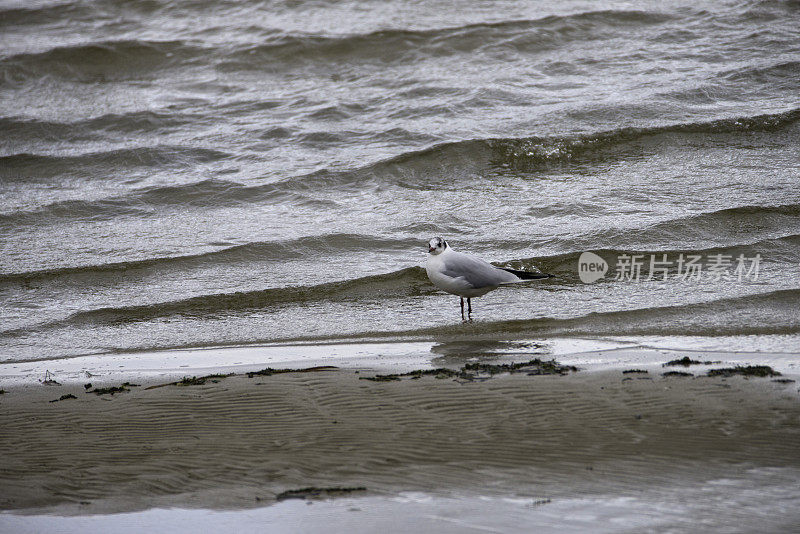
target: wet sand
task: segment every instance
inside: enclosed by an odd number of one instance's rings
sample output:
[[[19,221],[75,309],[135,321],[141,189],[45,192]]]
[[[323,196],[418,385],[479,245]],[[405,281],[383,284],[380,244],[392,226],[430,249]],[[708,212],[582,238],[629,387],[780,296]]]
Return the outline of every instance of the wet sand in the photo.
[[[102,514],[161,508],[241,509],[262,507],[293,498],[326,499],[393,498],[411,491],[450,500],[519,498],[543,505],[606,495],[635,496],[644,491],[737,477],[755,469],[800,470],[800,406],[797,383],[786,377],[707,377],[702,370],[650,366],[647,373],[623,373],[621,369],[571,372],[561,375],[498,374],[471,380],[457,376],[429,375],[377,382],[363,379],[377,375],[373,370],[345,368],[249,377],[245,374],[208,379],[201,385],[171,385],[146,389],[166,382],[152,378],[115,395],[86,393],[82,384],[12,386],[0,398],[0,509],[17,513]],[[775,526],[800,519],[795,507],[770,516]],[[687,370],[697,377],[662,377],[666,370]],[[795,490],[787,499],[797,505],[800,493]],[[326,491],[290,493],[305,488],[330,489]]]

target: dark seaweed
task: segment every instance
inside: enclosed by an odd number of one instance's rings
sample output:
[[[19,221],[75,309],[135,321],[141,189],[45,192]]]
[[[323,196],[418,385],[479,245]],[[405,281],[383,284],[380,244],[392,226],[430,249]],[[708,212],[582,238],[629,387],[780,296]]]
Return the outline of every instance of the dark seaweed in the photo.
[[[377,375],[373,377],[360,377],[361,380],[368,380],[378,382],[382,382],[397,381],[401,380],[400,376],[396,374],[392,374],[388,375]]]
[[[213,383],[217,383],[221,379],[234,375],[234,373],[230,373],[228,374],[212,374],[199,377],[194,376],[192,377],[184,377],[179,381],[150,386],[144,389],[147,390],[175,385],[184,386],[204,385],[207,380],[211,380]],[[130,385],[135,386],[135,383]]]
[[[112,395],[112,396],[116,393],[123,393],[127,391],[130,391],[129,387],[138,387],[138,384],[131,384],[130,382],[126,382],[118,386],[113,386],[106,388],[101,388],[87,389],[85,393],[93,393],[96,395]]]
[[[708,371],[707,375],[711,377],[719,376],[724,377],[730,377],[736,375],[760,377],[782,376],[781,373],[774,370],[768,366],[735,366],[737,367],[729,368],[713,369]]]
[[[664,377],[690,377],[695,376],[691,373],[680,371],[670,371],[668,372],[662,373],[663,378]]]
[[[687,367],[691,365],[708,365],[721,362],[717,361],[705,361],[693,360],[686,356],[682,358],[670,361],[662,365],[663,367],[672,366],[682,366]]]
[[[109,394],[113,396],[114,394],[124,392],[128,392],[131,390],[123,385],[117,387],[97,388],[90,390],[86,391],[86,393],[93,393],[97,395],[102,395]]]
[[[59,399],[55,399],[48,402],[52,403],[57,402],[69,399],[77,399],[76,395],[70,394],[65,394],[67,395],[62,395]]]
[[[289,499],[311,499],[330,498],[349,495],[355,492],[362,492],[366,491],[366,487],[334,487],[324,488],[308,487],[300,489],[283,491],[276,496],[276,500],[281,501]]]
[[[199,377],[194,376],[190,378],[188,377],[184,377],[179,381],[172,383],[172,385],[187,386],[203,385],[208,380],[216,379],[217,380],[226,378],[232,375],[233,373],[229,374],[212,374]]]
[[[276,374],[295,373],[314,372],[318,371],[337,370],[339,367],[331,366],[316,366],[316,367],[293,369],[280,369],[266,368],[259,371],[250,372],[246,373],[249,379],[255,376],[270,376]]]
[[[551,375],[556,374],[561,375],[577,371],[577,367],[558,364],[555,360],[543,361],[537,358],[528,362],[505,364],[488,364],[478,363],[466,364],[463,369],[466,371],[475,371],[492,375],[502,373],[508,373],[525,372],[529,375]]]
[[[643,374],[647,374],[650,373],[646,370],[636,369],[628,369],[630,370],[626,370],[622,371],[622,374],[639,373]]]
[[[360,377],[360,379],[382,382],[397,381],[405,377],[416,379],[426,376],[433,376],[438,379],[453,378],[459,378],[467,380],[472,380],[503,373],[519,373],[524,372],[529,375],[561,375],[577,371],[577,367],[561,365],[553,360],[543,361],[537,358],[526,362],[506,364],[469,363],[457,370],[442,368],[423,370],[415,370],[405,373],[378,375],[371,377]]]
[[[412,379],[418,379],[424,376],[434,376],[437,378],[447,378],[461,375],[460,372],[445,368],[435,368],[437,369],[423,370],[415,370],[405,373],[381,375],[377,375],[373,377],[359,377],[360,379],[380,382],[397,381],[404,377],[409,377]]]

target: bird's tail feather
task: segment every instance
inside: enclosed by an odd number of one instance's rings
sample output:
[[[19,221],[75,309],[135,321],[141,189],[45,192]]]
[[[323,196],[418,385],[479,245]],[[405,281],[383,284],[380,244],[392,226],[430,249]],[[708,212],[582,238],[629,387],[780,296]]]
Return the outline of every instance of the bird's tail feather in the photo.
[[[503,270],[511,273],[523,280],[531,280],[551,278],[555,276],[554,275],[542,273],[535,273],[524,271],[517,270],[506,268],[500,268]]]

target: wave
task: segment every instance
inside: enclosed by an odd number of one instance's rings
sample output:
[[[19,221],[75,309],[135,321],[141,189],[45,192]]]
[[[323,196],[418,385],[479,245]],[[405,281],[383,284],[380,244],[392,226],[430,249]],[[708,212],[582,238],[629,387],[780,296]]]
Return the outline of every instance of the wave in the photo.
[[[656,98],[696,105],[715,105],[722,101],[744,101],[743,94],[747,94],[751,100],[753,95],[760,94],[790,93],[800,91],[800,61],[787,61],[765,66],[759,60],[759,64],[724,70],[710,77],[707,82],[665,91],[661,91],[654,94]]]
[[[125,272],[130,274],[136,271],[162,273],[167,270],[186,270],[201,266],[224,265],[229,267],[246,262],[258,262],[281,261],[324,254],[368,252],[372,250],[407,250],[414,247],[421,248],[420,240],[412,239],[382,238],[359,234],[334,233],[325,235],[304,237],[282,241],[256,242],[227,246],[218,250],[196,254],[176,256],[148,258],[143,260],[71,267],[16,273],[0,274],[0,284],[10,284],[48,281],[67,278],[88,276],[96,280],[98,277]]]
[[[739,297],[725,298],[707,302],[609,312],[599,312],[568,319],[536,319],[479,323],[431,328],[401,332],[385,333],[385,337],[423,337],[468,339],[469,337],[486,338],[500,337],[504,339],[538,336],[631,336],[667,335],[706,336],[792,334],[800,333],[800,324],[796,312],[796,306],[800,298],[800,289],[785,289]]]
[[[101,324],[111,325],[150,320],[177,315],[189,317],[238,312],[288,304],[304,304],[317,301],[345,301],[375,299],[390,295],[394,298],[410,297],[429,294],[434,291],[423,268],[414,266],[391,273],[311,286],[301,286],[199,296],[186,299],[147,305],[102,308],[74,313],[65,319],[43,324],[36,328],[48,329],[56,327]],[[30,327],[19,330],[7,330],[0,333],[5,336],[25,335],[30,332]]]
[[[650,307],[608,312],[597,312],[565,319],[544,318],[466,323],[456,323],[406,330],[358,332],[334,335],[255,339],[226,343],[231,345],[271,343],[365,342],[386,340],[399,341],[432,340],[438,342],[504,340],[562,337],[647,336],[703,336],[800,335],[800,325],[795,308],[800,298],[800,289],[782,289],[767,292],[690,304]],[[170,313],[189,315],[194,311],[212,309],[218,313],[225,310],[228,303],[238,304],[247,299],[256,308],[265,302],[292,301],[303,291],[289,288],[285,290],[269,290],[275,293],[257,292],[216,296],[213,300],[205,297],[174,303]],[[353,288],[350,282],[320,285],[342,300],[349,298],[374,298],[373,291],[386,289],[395,293],[397,278],[416,280],[418,295],[427,294],[429,285],[421,268],[414,267],[388,275],[371,277],[371,287]],[[150,306],[111,308],[78,313],[65,320],[42,325],[36,329],[66,326],[91,325],[95,323],[117,324],[154,319],[163,315]],[[106,348],[106,352],[123,352],[202,347],[208,347],[207,343],[187,343],[178,345],[145,345],[134,347]],[[1,337],[27,336],[32,330],[27,328],[0,332]]]
[[[778,80],[790,79],[795,82],[800,74],[800,61],[788,61],[766,66],[759,65],[724,71],[717,76],[725,80],[738,82],[745,81],[755,81],[763,83],[769,83]]]
[[[577,265],[582,252],[589,251],[603,258],[612,267],[621,255],[642,255],[647,263],[652,255],[659,260],[665,253],[669,260],[675,261],[681,255],[698,255],[705,258],[719,254],[732,257],[734,262],[740,254],[749,259],[760,253],[762,261],[780,263],[793,263],[800,251],[800,234],[793,234],[777,238],[761,240],[750,243],[735,243],[728,245],[703,248],[624,249],[620,248],[598,248],[545,256],[537,256],[504,262],[498,265],[526,270],[538,269],[556,275],[562,280],[577,280],[578,276]],[[646,262],[642,272],[647,272],[648,266]]]
[[[253,343],[290,343],[344,341],[372,341],[389,339],[397,341],[432,340],[439,342],[482,340],[508,340],[552,337],[651,336],[735,336],[758,335],[790,335],[800,333],[800,324],[796,312],[796,305],[800,297],[800,289],[787,289],[698,303],[594,313],[566,319],[538,318],[534,319],[459,323],[408,330],[345,334],[338,336],[307,336],[253,341]],[[160,348],[182,348],[177,346]]]
[[[224,180],[210,179],[199,182],[169,186],[154,186],[138,189],[129,194],[97,200],[72,200],[56,202],[34,210],[18,211],[0,215],[0,227],[17,228],[26,225],[54,224],[66,220],[99,221],[128,216],[149,216],[156,208],[177,206],[185,209],[188,205],[196,208],[233,206],[268,201],[289,201],[296,206],[310,205],[319,208],[330,208],[336,206],[335,202],[327,200],[319,200],[308,197],[299,192],[287,191],[277,185],[248,186]]]
[[[62,143],[66,141],[107,141],[109,132],[126,134],[143,133],[170,133],[184,126],[196,124],[205,117],[195,114],[145,110],[114,114],[106,114],[102,116],[67,122],[61,122],[49,120],[41,120],[23,117],[0,117],[0,129],[17,143],[37,143],[43,140]]]
[[[226,57],[218,65],[223,71],[252,70],[267,68],[274,69],[276,61],[284,61],[294,66],[300,61],[326,62],[375,60],[384,63],[396,61],[409,61],[411,57],[421,58],[473,52],[491,47],[492,43],[505,48],[515,48],[521,53],[538,51],[558,46],[571,41],[602,38],[604,30],[609,30],[662,23],[672,19],[670,15],[654,12],[602,10],[530,20],[516,20],[471,24],[454,27],[421,30],[389,29],[369,33],[331,37],[309,34],[297,34],[283,35],[265,44],[242,47]]]
[[[312,302],[330,302],[408,298],[435,293],[423,268],[415,266],[388,273],[310,286],[296,286],[230,293],[212,294],[165,302],[136,306],[111,307],[77,312],[66,319],[40,325],[45,328],[69,325],[110,324],[145,321],[178,315],[195,317],[239,313],[285,305],[305,305]],[[162,272],[166,269],[188,269],[195,266],[216,264],[230,266],[237,262],[258,261],[281,261],[292,257],[335,252],[354,253],[378,248],[406,250],[421,246],[417,239],[395,240],[352,234],[333,234],[314,238],[309,237],[283,242],[251,243],[202,254],[148,260],[5,275],[0,276],[0,284],[18,283],[84,276],[97,280],[99,276],[135,270]],[[641,254],[645,256],[666,254],[673,260],[680,254],[695,254],[707,257],[713,254],[731,255],[734,259],[742,253],[747,259],[761,253],[762,261],[793,263],[800,249],[800,233],[752,243],[702,249],[646,250],[612,249],[597,249],[591,250],[613,266],[621,254]],[[512,260],[494,263],[499,266],[552,273],[557,277],[541,283],[549,287],[568,287],[578,285],[577,264],[582,251]],[[2,335],[13,335],[14,331],[4,331]]]
[[[60,22],[69,17],[74,17],[76,10],[80,10],[80,6],[73,4],[57,4],[35,7],[24,7],[0,9],[0,28],[8,27],[15,28],[25,25],[39,25],[54,22]]]
[[[121,168],[183,166],[192,163],[205,163],[228,158],[230,154],[212,149],[163,145],[161,146],[128,148],[74,155],[65,155],[61,156],[24,153],[0,156],[0,177],[20,180],[28,176],[56,176],[65,174],[65,169],[70,169],[68,173],[92,177],[94,172],[101,172],[106,176],[111,168]]]
[[[165,69],[178,68],[211,62],[224,71],[237,70],[274,69],[278,60],[295,67],[299,61],[331,61],[375,59],[383,63],[408,59],[409,54],[439,56],[449,54],[474,52],[496,42],[498,46],[515,48],[522,52],[530,52],[554,47],[570,41],[601,38],[605,31],[662,23],[672,19],[670,15],[641,11],[623,11],[605,10],[527,20],[518,20],[472,24],[455,27],[424,30],[389,29],[369,33],[333,37],[314,34],[275,34],[275,30],[261,30],[264,44],[240,46],[231,52],[225,47],[204,48],[181,40],[158,41],[135,39],[91,42],[74,45],[57,46],[41,52],[15,54],[0,61],[0,77],[8,82],[22,83],[27,80],[47,76],[79,81],[117,81],[147,77]],[[20,23],[31,23],[39,17],[45,20],[56,16],[65,9],[54,7],[48,10],[36,9],[0,10],[0,14]]]
[[[488,165],[508,167],[527,172],[556,164],[579,164],[603,159],[608,153],[659,135],[688,134],[723,135],[745,135],[755,132],[776,132],[800,122],[800,107],[781,113],[643,128],[626,128],[597,133],[569,136],[476,139],[437,144],[428,148],[408,152],[352,170],[335,171],[326,169],[276,182],[256,185],[245,185],[227,180],[213,179],[173,186],[157,186],[139,189],[118,197],[94,201],[75,201],[67,204],[60,202],[44,206],[32,212],[14,212],[0,216],[0,224],[9,225],[47,222],[50,217],[70,217],[71,209],[79,217],[107,217],[115,214],[107,208],[111,205],[147,207],[221,206],[287,200],[310,201],[307,191],[362,189],[371,185],[393,184],[402,187],[427,190],[437,187],[443,163],[460,170],[483,169]],[[13,170],[17,175],[46,169],[67,168],[88,169],[113,165],[151,166],[181,164],[228,159],[233,155],[213,149],[168,146],[162,147],[129,149],[75,156],[53,156],[21,154],[0,157],[0,167]],[[481,173],[459,172],[460,176],[475,176]],[[126,209],[120,215],[129,215]]]
[[[231,268],[252,262],[260,263],[317,257],[321,255],[363,253],[377,250],[386,251],[406,251],[421,248],[427,236],[443,232],[441,227],[424,223],[395,229],[405,234],[419,235],[419,238],[385,238],[362,234],[334,233],[280,241],[255,242],[240,244],[218,243],[219,249],[195,254],[149,258],[141,260],[77,266],[13,273],[0,273],[0,285],[51,282],[79,277],[90,277],[96,281],[105,276],[116,276],[119,272],[149,274],[163,274],[169,271],[187,271],[201,267],[221,265]],[[760,253],[764,261],[779,262],[793,262],[800,250],[800,234],[790,234],[779,237],[742,243],[737,232],[732,232],[730,244],[704,248],[665,248],[653,249],[595,248],[589,243],[575,251],[495,262],[499,266],[529,270],[539,270],[559,275],[562,281],[577,279],[576,265],[583,251],[591,251],[613,264],[621,254],[639,254],[645,256],[666,254],[672,259],[681,254],[709,255],[722,254],[737,257],[742,253],[748,258]],[[800,216],[800,204],[773,207],[746,206],[697,215],[686,219],[660,223],[643,232],[662,240],[666,234],[681,234],[678,228],[694,228],[711,225],[707,233],[714,235],[716,242],[722,239],[712,230],[718,226],[730,228],[730,218],[747,223],[743,217],[762,223],[771,216]],[[484,245],[512,249],[530,248],[531,242],[495,241]],[[459,234],[459,229],[451,227],[449,233]],[[615,239],[606,235],[600,242]]]
[[[727,208],[710,212],[700,213],[677,220],[658,223],[646,228],[647,232],[656,231],[667,237],[700,233],[709,238],[717,237],[732,230],[736,236],[740,232],[738,227],[750,225],[754,223],[763,228],[783,229],[800,215],[800,204],[796,203],[768,206],[749,205]]]
[[[58,46],[43,52],[17,54],[3,59],[0,63],[0,78],[8,82],[22,83],[28,80],[48,76],[84,82],[103,82],[127,80],[134,78],[139,79],[156,73],[164,69],[188,65],[201,58],[209,52],[202,48],[176,40],[168,41],[123,40],[95,42],[70,46]]]
[[[481,167],[488,163],[501,167],[512,167],[523,170],[535,170],[552,164],[575,163],[602,159],[605,151],[635,144],[652,137],[671,134],[744,135],[756,132],[777,132],[800,122],[800,107],[779,113],[737,117],[704,122],[679,123],[661,126],[637,128],[632,127],[594,133],[565,136],[510,138],[485,138],[442,143],[420,150],[411,151],[353,170],[336,172],[325,170],[279,182],[281,187],[309,187],[320,186],[333,187],[368,181],[374,179],[415,188],[424,188],[429,185],[425,177],[438,176],[443,162],[452,167]]]
[[[49,205],[45,210],[17,211],[10,214],[0,214],[0,230],[4,227],[11,228],[18,230],[22,227],[27,226],[39,225],[45,222],[53,222],[53,219],[61,219],[89,221],[96,222],[115,219],[121,217],[144,217],[150,215],[151,211],[145,206],[135,206],[124,200],[110,199],[103,199],[95,201],[68,200]]]
[[[621,147],[639,142],[645,139],[666,134],[705,134],[709,135],[746,134],[756,132],[775,132],[792,125],[800,121],[800,107],[780,113],[722,119],[707,122],[683,123],[662,126],[638,128],[634,127],[624,128],[599,133],[579,135],[568,137],[535,137],[511,139],[492,139],[486,141],[494,153],[494,162],[500,165],[509,165],[520,170],[534,170],[550,164],[571,162],[576,163],[584,159],[598,159],[604,150]]]
[[[74,22],[81,21],[96,26],[99,20],[106,20],[110,18],[115,18],[113,9],[118,2],[110,1],[87,3],[70,1],[64,2],[26,2],[27,6],[23,7],[0,7],[0,28],[14,28],[39,25],[45,25],[55,23],[62,24],[67,20]],[[129,14],[135,12],[144,15],[152,16],[163,8],[160,2],[156,2],[149,0],[133,0],[125,2],[124,11]]]
[[[667,250],[663,251],[676,253],[687,252],[703,254],[721,252],[728,254],[762,250],[783,255],[783,245],[795,238],[794,232],[800,232],[800,203],[772,206],[742,206],[695,214],[660,222],[634,229],[609,229],[566,241],[555,239],[552,245],[582,250],[613,243],[617,248],[626,247],[625,252],[641,252],[632,247],[642,247],[649,243],[684,245],[689,243],[692,248]],[[742,244],[744,235],[755,242]],[[648,254],[662,251],[644,250]],[[779,240],[772,236],[782,236]],[[700,248],[705,244],[710,248]],[[744,227],[748,232],[742,233]]]

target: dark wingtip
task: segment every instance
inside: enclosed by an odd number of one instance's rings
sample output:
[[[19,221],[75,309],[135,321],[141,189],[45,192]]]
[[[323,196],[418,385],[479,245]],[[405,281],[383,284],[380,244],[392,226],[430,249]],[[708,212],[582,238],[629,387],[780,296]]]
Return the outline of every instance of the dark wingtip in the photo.
[[[500,268],[503,270],[511,273],[524,280],[531,280],[552,278],[556,277],[554,275],[545,273],[535,273],[524,271],[516,270],[508,268]]]

